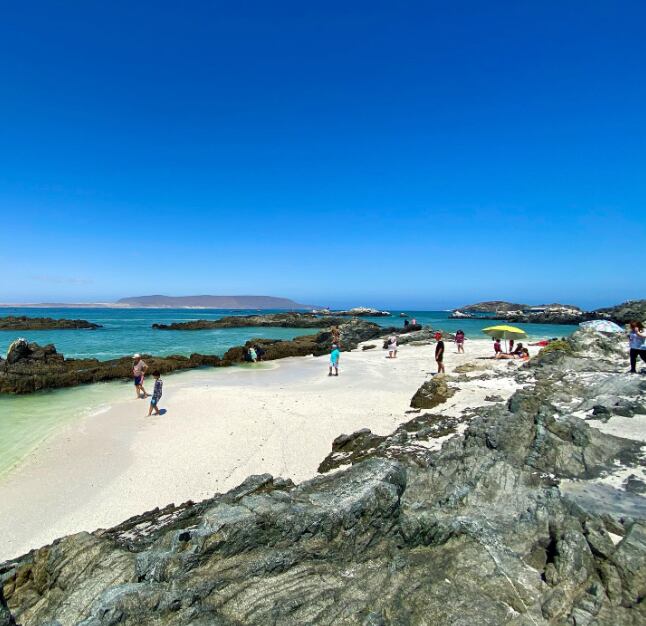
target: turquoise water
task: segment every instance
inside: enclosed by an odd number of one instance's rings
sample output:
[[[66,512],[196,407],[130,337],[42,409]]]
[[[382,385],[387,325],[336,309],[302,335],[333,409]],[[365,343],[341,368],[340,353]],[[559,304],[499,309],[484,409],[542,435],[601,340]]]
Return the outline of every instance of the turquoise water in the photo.
[[[221,355],[232,346],[242,344],[250,338],[259,337],[286,339],[299,335],[317,332],[315,330],[263,328],[226,329],[203,331],[156,331],[150,327],[155,322],[166,323],[196,319],[216,319],[225,315],[257,313],[252,311],[144,309],[13,309],[0,309],[0,315],[47,316],[57,318],[79,318],[102,324],[104,328],[93,330],[0,331],[0,353],[4,354],[12,341],[20,336],[42,344],[53,343],[60,352],[69,357],[94,357],[105,360],[139,352],[163,355],[200,353]],[[33,394],[26,396],[0,396],[0,477],[62,426],[84,415],[106,409],[116,398],[132,391],[129,382],[111,382]],[[449,320],[447,311],[407,311],[410,317],[423,324],[453,332],[461,328],[465,331],[467,338],[483,338],[482,328],[497,323],[486,320]],[[562,336],[572,333],[576,326],[517,324],[523,327],[531,338]],[[403,326],[403,320],[397,313],[391,318],[369,318],[383,326]]]
[[[176,354],[189,355],[194,352],[222,355],[229,347],[239,345],[252,338],[290,339],[296,336],[316,332],[315,330],[268,328],[223,329],[199,331],[161,331],[150,328],[154,322],[167,323],[201,319],[216,319],[228,315],[257,313],[257,311],[174,309],[55,309],[10,308],[0,310],[0,315],[19,315],[82,319],[101,324],[103,328],[92,330],[12,331],[0,331],[0,354],[5,354],[10,342],[20,336],[42,344],[53,343],[59,352],[69,357],[91,357],[106,360],[132,354],[136,352],[163,355]],[[446,311],[407,311],[411,318],[416,318],[420,323],[453,332],[461,328],[470,338],[483,337],[480,329],[497,323],[487,320],[450,320]],[[577,327],[569,326],[526,324],[513,324],[526,330],[531,338],[539,338],[569,335]],[[391,318],[364,318],[385,326],[400,326],[404,323],[397,310]]]

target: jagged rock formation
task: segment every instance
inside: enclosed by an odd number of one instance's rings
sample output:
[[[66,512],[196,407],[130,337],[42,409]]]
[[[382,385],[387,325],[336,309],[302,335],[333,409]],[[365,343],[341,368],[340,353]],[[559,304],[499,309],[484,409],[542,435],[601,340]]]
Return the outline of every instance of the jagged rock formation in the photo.
[[[78,319],[58,319],[38,317],[15,316],[0,317],[0,330],[41,330],[64,329],[94,329],[101,328],[101,325]]]
[[[6,359],[0,358],[0,393],[23,394],[45,389],[75,386],[81,384],[131,377],[133,363],[131,358],[127,357],[105,361],[94,359],[68,359],[58,353],[53,345],[40,346],[36,343],[29,343],[24,339],[18,339],[10,345]],[[208,365],[213,366],[222,364],[218,356],[193,354],[189,357],[174,355],[163,357],[144,356],[144,360],[149,366],[149,372],[157,369],[162,373]]]
[[[345,318],[326,316],[322,317],[306,313],[290,313],[241,316],[229,316],[214,320],[194,320],[185,322],[166,324],[152,324],[153,328],[161,330],[203,330],[225,328],[262,327],[307,328],[330,328],[347,322]]]
[[[592,415],[591,402],[615,406],[615,398],[644,403],[646,384],[642,377],[624,375],[625,345],[616,339],[581,330],[568,341],[570,350],[551,350],[514,372],[527,386],[508,401],[479,409],[465,432],[434,451],[422,444],[445,435],[451,424],[441,427],[442,416],[420,415],[387,438],[364,431],[336,439],[333,453],[353,467],[297,485],[267,475],[251,477],[238,488],[198,504],[188,503],[146,513],[109,530],[73,535],[0,566],[0,623],[105,626],[119,623],[127,626],[276,624],[399,625],[555,626],[560,625],[635,626],[646,622],[646,499],[634,492],[615,494],[612,488],[591,480],[617,468],[617,463],[639,468],[641,447],[637,442],[601,433],[571,413]]]

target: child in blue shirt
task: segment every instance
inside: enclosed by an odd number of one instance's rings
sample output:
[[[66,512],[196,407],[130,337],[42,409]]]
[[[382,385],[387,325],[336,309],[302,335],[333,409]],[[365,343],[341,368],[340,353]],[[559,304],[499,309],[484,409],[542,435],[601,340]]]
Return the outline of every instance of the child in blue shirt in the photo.
[[[153,409],[158,416],[160,413],[158,406],[158,402],[162,396],[162,392],[163,382],[160,377],[160,371],[154,371],[153,376],[155,380],[153,393],[151,398],[148,416],[151,416]]]
[[[337,345],[333,343],[332,347],[332,351],[330,357],[329,376],[332,376],[332,370],[335,369],[335,376],[338,376],[338,366],[339,362],[340,352]]]

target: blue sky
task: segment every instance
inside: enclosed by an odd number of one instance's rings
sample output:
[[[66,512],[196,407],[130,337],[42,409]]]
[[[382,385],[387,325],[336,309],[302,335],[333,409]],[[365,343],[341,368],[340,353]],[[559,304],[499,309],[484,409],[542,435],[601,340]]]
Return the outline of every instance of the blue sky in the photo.
[[[31,2],[6,4],[0,24],[0,215],[0,301],[89,301],[153,293],[269,294],[317,304],[445,308],[477,300],[564,301],[591,307],[646,296],[644,271],[646,172],[646,44],[643,38],[644,2],[328,2]]]

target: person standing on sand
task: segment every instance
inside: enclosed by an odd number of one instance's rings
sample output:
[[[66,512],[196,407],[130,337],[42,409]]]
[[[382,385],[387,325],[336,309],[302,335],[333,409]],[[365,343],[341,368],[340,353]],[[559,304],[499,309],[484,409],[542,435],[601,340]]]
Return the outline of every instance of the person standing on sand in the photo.
[[[338,376],[338,368],[339,364],[340,352],[337,344],[332,344],[332,350],[330,356],[329,376],[332,376],[332,370],[335,369],[335,376]]]
[[[630,331],[628,335],[630,350],[630,373],[637,373],[636,366],[638,356],[646,363],[646,335],[643,324],[637,320],[630,321]]]
[[[494,338],[493,341],[493,345],[495,356],[496,356],[503,351],[502,350],[500,338]]]
[[[147,364],[142,360],[141,355],[137,353],[133,357],[134,361],[133,368],[133,375],[136,394],[137,398],[143,397],[144,398],[148,396],[143,385],[145,373],[148,368]]]
[[[397,358],[397,335],[391,335],[388,340],[388,349],[389,353],[386,358]]]
[[[455,341],[457,348],[457,352],[460,353],[464,353],[464,347],[465,335],[463,331],[462,330],[458,330],[455,335]]]
[[[436,342],[435,354],[435,358],[438,368],[438,374],[445,373],[445,370],[443,362],[444,352],[445,348],[441,333],[437,332],[435,335]]]
[[[162,395],[163,382],[160,377],[160,372],[155,370],[152,374],[155,380],[153,394],[151,398],[148,416],[151,416],[153,409],[156,415],[160,414],[158,403]]]

